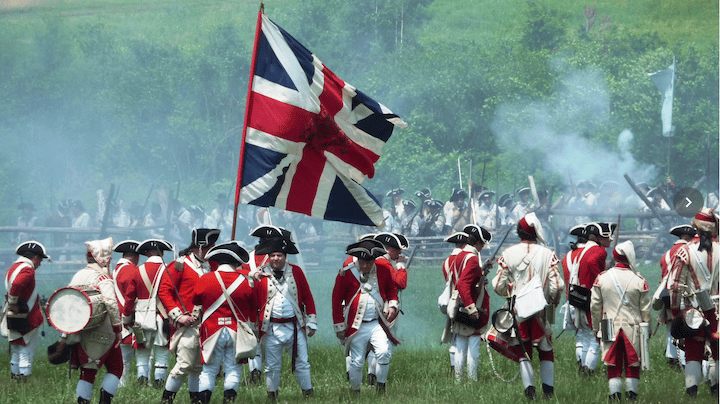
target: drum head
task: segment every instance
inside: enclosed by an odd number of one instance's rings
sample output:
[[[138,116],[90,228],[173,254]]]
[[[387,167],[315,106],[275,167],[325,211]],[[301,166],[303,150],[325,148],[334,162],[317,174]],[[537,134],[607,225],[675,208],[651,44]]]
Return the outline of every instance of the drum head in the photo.
[[[501,333],[505,333],[511,330],[513,326],[514,322],[514,318],[513,314],[507,309],[499,309],[493,313],[492,318],[492,324],[497,331]]]
[[[84,329],[88,323],[92,315],[92,307],[90,306],[88,296],[81,290],[69,287],[58,289],[48,301],[48,306],[47,311],[48,319],[52,326],[61,332],[69,334],[78,332]]]
[[[704,315],[698,310],[693,308],[687,310],[684,315],[687,326],[693,330],[699,330],[702,325],[703,325],[704,321]]]

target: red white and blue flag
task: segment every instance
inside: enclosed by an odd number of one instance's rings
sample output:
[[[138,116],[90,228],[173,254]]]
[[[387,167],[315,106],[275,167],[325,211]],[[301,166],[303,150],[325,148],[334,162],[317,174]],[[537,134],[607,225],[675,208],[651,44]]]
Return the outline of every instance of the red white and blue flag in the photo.
[[[247,104],[235,202],[287,210],[329,220],[366,225],[381,225],[383,219],[382,208],[372,194],[359,184],[374,175],[374,163],[379,159],[382,148],[391,135],[395,126],[406,127],[406,123],[387,108],[340,79],[304,46],[265,16],[261,9],[259,14]]]

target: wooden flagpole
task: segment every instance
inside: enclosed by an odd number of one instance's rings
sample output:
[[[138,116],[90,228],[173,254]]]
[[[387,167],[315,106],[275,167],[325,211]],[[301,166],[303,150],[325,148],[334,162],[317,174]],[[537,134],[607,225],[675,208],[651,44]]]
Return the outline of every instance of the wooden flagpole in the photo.
[[[237,222],[238,207],[239,203],[242,184],[243,164],[249,112],[252,106],[251,103],[251,97],[253,84],[259,39],[261,34],[262,26],[262,18],[264,11],[264,5],[261,1],[258,17],[252,57],[250,69],[250,73],[247,96],[246,107],[244,118],[241,147],[239,158],[238,174],[235,195],[233,221],[231,236],[231,240],[235,240],[235,234]]]

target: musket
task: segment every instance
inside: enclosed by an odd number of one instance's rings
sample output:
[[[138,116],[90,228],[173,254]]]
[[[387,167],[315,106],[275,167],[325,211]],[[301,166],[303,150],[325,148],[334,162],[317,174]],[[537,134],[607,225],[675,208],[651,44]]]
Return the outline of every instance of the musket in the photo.
[[[611,236],[611,237],[614,236],[614,239],[611,251],[614,251],[616,246],[617,246],[619,239],[619,235],[621,216],[619,213],[615,230]],[[608,269],[614,267],[616,260],[614,254],[612,254],[613,257],[609,263],[607,264],[606,269]]]
[[[150,189],[146,198],[143,205],[141,213],[143,218],[144,218],[145,212],[146,209],[155,186],[155,185],[154,181],[151,185]]]
[[[538,196],[536,187],[533,176],[532,175],[528,175],[528,177],[530,185],[531,192],[535,202],[536,206],[536,208],[540,206],[539,196]]]
[[[462,181],[462,177],[460,164],[460,160],[459,156],[457,162],[458,166],[458,170],[459,178],[460,189],[462,189],[463,185]]]
[[[108,195],[106,199],[105,208],[103,219],[100,230],[99,239],[103,239],[105,235],[106,228],[110,213],[111,204],[113,200],[113,196],[115,192],[115,186],[112,182],[110,188]]]
[[[413,248],[408,259],[405,270],[406,269],[407,271],[409,269],[414,257],[418,247],[417,243]]]
[[[645,194],[642,193],[637,187],[634,181],[629,177],[627,173],[623,175],[624,177],[631,187],[645,204],[651,211],[653,215],[662,223],[664,224],[665,222],[662,217],[660,217],[650,201],[648,199]]]
[[[488,259],[484,262],[482,271],[484,277],[488,274],[496,255],[510,233],[513,228],[511,226],[505,233],[503,237],[495,248],[492,252]]]

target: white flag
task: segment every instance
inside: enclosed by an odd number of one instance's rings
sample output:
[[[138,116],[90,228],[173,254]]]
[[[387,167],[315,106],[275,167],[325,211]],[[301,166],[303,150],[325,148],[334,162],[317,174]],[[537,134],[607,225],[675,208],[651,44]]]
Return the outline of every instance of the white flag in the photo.
[[[651,73],[648,74],[662,95],[662,108],[661,115],[663,127],[663,136],[667,137],[671,136],[673,94],[674,88],[674,84],[676,77],[676,73],[675,60],[673,60],[673,64],[666,69]]]

